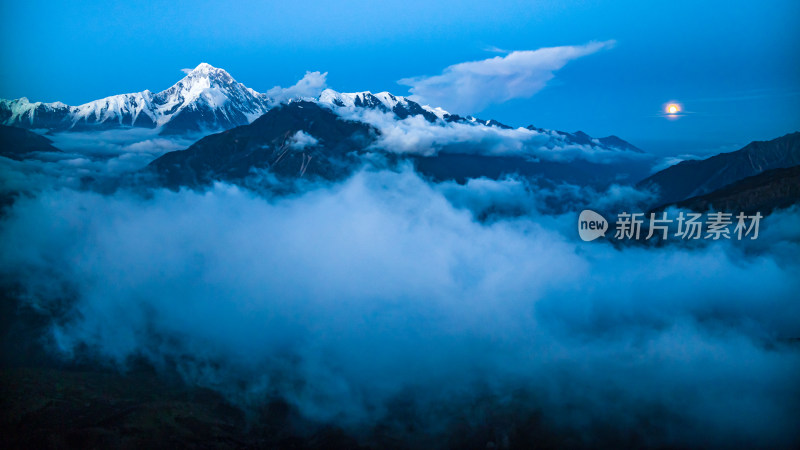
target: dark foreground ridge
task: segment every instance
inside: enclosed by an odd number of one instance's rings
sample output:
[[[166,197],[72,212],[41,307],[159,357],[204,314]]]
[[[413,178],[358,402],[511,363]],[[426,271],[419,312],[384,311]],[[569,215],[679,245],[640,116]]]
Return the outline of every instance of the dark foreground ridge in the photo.
[[[21,160],[34,154],[40,152],[62,152],[52,145],[52,141],[36,133],[20,128],[10,126],[0,125],[0,155],[16,160]]]
[[[737,151],[719,154],[704,160],[692,160],[680,162],[649,177],[639,183],[637,187],[656,190],[659,195],[660,204],[668,204],[707,194],[745,178],[750,177],[771,169],[786,168],[800,165],[800,132],[795,132],[769,141],[754,141]]]
[[[162,184],[173,189],[182,186],[194,187],[206,185],[217,180],[238,182],[262,168],[278,178],[289,178],[306,176],[334,180],[349,173],[348,167],[355,163],[354,153],[364,150],[375,138],[378,131],[365,124],[344,120],[329,110],[311,102],[299,101],[275,107],[249,125],[239,127],[203,138],[185,150],[168,153],[150,163],[147,169],[155,173]]]
[[[708,194],[688,199],[677,203],[676,207],[685,208],[697,211],[706,211],[712,209],[719,211],[754,213],[768,214],[776,209],[786,208],[800,202],[800,166],[795,166],[790,168],[769,170],[754,176],[741,180]]]

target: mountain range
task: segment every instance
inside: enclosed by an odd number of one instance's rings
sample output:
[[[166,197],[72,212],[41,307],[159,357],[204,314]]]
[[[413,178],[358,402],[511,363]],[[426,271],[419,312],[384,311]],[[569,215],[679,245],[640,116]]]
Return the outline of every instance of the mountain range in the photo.
[[[31,102],[26,98],[11,100],[0,100],[0,124],[32,129],[44,129],[54,131],[107,129],[129,127],[158,128],[164,133],[184,133],[222,130],[249,123],[269,109],[270,100],[266,95],[257,92],[236,81],[225,70],[203,63],[192,70],[182,79],[164,91],[153,93],[149,91],[111,96],[77,106],[70,106],[60,102],[49,103]]]
[[[150,163],[146,170],[154,172],[160,179],[160,184],[175,188],[182,186],[196,187],[206,185],[216,180],[241,181],[257,169],[268,169],[273,176],[284,178],[316,177],[332,180],[348,174],[357,162],[355,154],[364,150],[374,139],[378,131],[370,126],[359,122],[344,120],[329,109],[308,101],[296,101],[272,109],[249,125],[206,136],[187,149],[167,153]]]
[[[0,116],[3,156],[21,160],[32,154],[58,151],[47,138],[20,128],[58,132],[138,128],[150,128],[165,134],[203,134],[207,135],[184,150],[169,152],[152,161],[144,170],[167,187],[200,187],[218,180],[239,182],[262,170],[279,179],[317,178],[331,180],[346,176],[365,162],[364,155],[377,153],[381,162],[410,161],[419,173],[435,181],[454,180],[461,182],[477,177],[499,178],[509,175],[594,186],[640,181],[636,187],[656,193],[654,206],[674,204],[699,209],[735,204],[747,209],[780,207],[796,202],[796,171],[777,170],[800,166],[800,133],[794,133],[769,141],[752,142],[740,150],[701,160],[684,161],[647,177],[647,172],[653,161],[638,148],[615,135],[596,139],[581,131],[571,133],[534,127],[514,128],[498,121],[458,115],[387,92],[372,93],[368,91],[344,93],[325,88],[317,97],[279,101],[239,83],[225,71],[203,62],[170,88],[154,94],[149,91],[113,96],[74,107],[59,103],[30,103],[26,98],[0,101]],[[445,136],[418,147],[437,146],[436,152],[389,149],[385,139],[399,132],[403,141],[414,141],[415,136],[402,135],[412,129],[423,135]],[[515,151],[486,151],[495,141],[482,142],[483,137],[507,140],[519,148]],[[597,155],[624,155],[611,163],[593,157]],[[579,154],[578,158],[560,159],[565,149]]]
[[[344,119],[335,109],[360,107],[377,108],[400,116],[414,110],[415,104],[407,99],[363,93],[345,95],[328,93],[321,98],[334,99],[329,102],[296,101],[276,106],[251,124],[205,137],[185,150],[170,152],[154,160],[144,171],[156,176],[159,183],[174,189],[183,186],[198,188],[218,180],[239,183],[263,169],[278,180],[288,181],[303,178],[333,180],[345,177],[365,163],[374,163],[375,158],[364,158],[366,154],[374,153],[382,135],[381,128],[363,122]],[[639,188],[651,191],[655,194],[654,206],[681,203],[677,206],[700,210],[728,208],[749,212],[760,211],[765,213],[800,202],[797,180],[797,169],[800,165],[800,133],[793,133],[770,141],[754,142],[737,151],[718,155],[704,160],[686,161],[658,172],[638,183]],[[411,162],[418,173],[435,181],[454,180],[460,182],[483,177],[497,179],[510,175],[583,185],[601,186],[620,181],[619,173],[635,173],[636,159],[608,164],[579,159],[568,162],[529,158],[514,154],[485,154],[460,150],[458,146],[444,149],[432,155],[380,152],[379,163],[391,163],[403,160]],[[582,133],[569,134],[570,139],[593,139]],[[433,127],[437,121],[419,113]],[[480,123],[474,126],[500,127]],[[331,103],[337,107],[332,109],[325,106]],[[446,120],[443,114],[437,120]]]
[[[266,94],[255,91],[238,82],[225,70],[201,63],[173,86],[161,92],[153,93],[148,91],[111,96],[77,106],[70,106],[60,102],[47,103],[30,101],[26,98],[11,100],[0,99],[0,124],[22,128],[52,131],[79,131],[137,127],[156,129],[165,134],[212,133],[251,123],[280,102]],[[339,107],[390,112],[399,120],[419,115],[432,124],[444,125],[456,123],[505,129],[513,128],[494,120],[485,120],[451,114],[441,108],[422,105],[402,96],[396,96],[388,92],[372,93],[368,91],[351,93],[340,93],[331,89],[324,89],[317,98],[303,98],[334,109]],[[555,141],[573,145],[583,145],[601,150],[642,152],[637,147],[615,136],[595,139],[582,132],[571,133],[541,129],[530,125],[527,129],[541,133],[551,133]]]
[[[251,124],[204,137],[187,149],[168,153],[153,161],[145,170],[155,175],[160,184],[173,188],[184,186],[195,188],[220,180],[238,183],[260,170],[267,171],[276,178],[287,180],[301,178],[333,180],[346,176],[365,163],[393,164],[399,161],[409,161],[423,175],[437,181],[452,180],[463,182],[470,178],[485,177],[497,179],[509,175],[546,178],[550,180],[584,184],[609,184],[622,173],[646,172],[648,161],[635,158],[631,161],[624,158],[613,164],[583,160],[553,161],[518,153],[498,154],[476,152],[472,144],[465,147],[462,142],[444,146],[433,154],[392,151],[381,138],[397,131],[363,121],[347,119],[349,108],[373,108],[398,115],[419,115],[425,119],[424,131],[436,132],[439,128],[448,126],[442,117],[431,118],[416,111],[427,111],[408,99],[363,93],[334,95],[324,91],[321,101],[300,100],[277,105]],[[571,145],[572,134],[528,131],[523,132],[531,136],[543,136],[547,144]],[[499,128],[499,125],[482,123],[468,118],[461,118],[468,130],[474,127]],[[370,153],[373,158],[361,158]]]
[[[768,141],[754,141],[737,151],[719,154],[703,160],[687,160],[667,168],[641,181],[638,187],[653,190],[661,203],[667,204],[705,195],[743,179],[774,169],[787,168],[800,165],[800,132],[796,132]]]

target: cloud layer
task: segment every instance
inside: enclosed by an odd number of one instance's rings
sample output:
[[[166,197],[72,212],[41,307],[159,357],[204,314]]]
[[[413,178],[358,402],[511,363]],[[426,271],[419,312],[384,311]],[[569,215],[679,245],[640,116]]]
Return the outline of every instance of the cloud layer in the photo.
[[[498,56],[484,60],[460,63],[446,67],[440,75],[409,78],[399,80],[400,84],[410,86],[411,98],[416,101],[434,106],[440,106],[453,112],[467,114],[478,112],[491,104],[504,102],[516,98],[527,98],[539,91],[554,77],[554,73],[572,60],[614,46],[614,40],[603,42],[592,42],[584,45],[551,47],[525,51],[514,51],[505,56]]]
[[[512,418],[535,413],[578,446],[594,443],[689,447],[697,445],[791,446],[799,441],[794,419],[800,411],[800,350],[790,339],[800,335],[798,243],[798,211],[770,216],[762,227],[763,241],[712,244],[698,248],[623,248],[576,241],[575,214],[541,214],[542,192],[517,180],[476,180],[465,185],[432,185],[408,171],[361,172],[342,184],[272,201],[223,183],[204,193],[156,191],[145,199],[122,191],[113,196],[61,189],[18,200],[0,224],[0,273],[23,286],[26,298],[44,312],[68,304],[69,314],[58,317],[50,338],[65,356],[87,346],[96,357],[124,366],[130,357],[141,356],[161,367],[175,365],[188,381],[219,390],[245,405],[278,393],[308,417],[363,432],[380,423],[397,423],[402,432],[429,436],[452,431],[459,420],[480,424],[484,413],[474,406],[488,400],[488,411],[509,410]],[[479,222],[475,217],[498,206],[519,211],[513,217]],[[409,414],[397,415],[396,402],[414,405]],[[609,191],[607,202],[629,194]]]
[[[533,130],[521,127],[508,129],[492,126],[486,126],[455,122],[447,123],[432,123],[419,116],[410,116],[400,121],[393,113],[367,108],[334,107],[337,113],[346,119],[367,123],[378,129],[380,133],[373,147],[379,150],[402,154],[433,156],[442,151],[453,153],[491,155],[496,156],[521,156],[531,160],[567,163],[579,160],[600,164],[632,163],[649,167],[654,159],[650,154],[613,150],[570,142],[562,135],[552,130]]]
[[[277,102],[282,102],[296,98],[313,98],[318,97],[321,92],[327,87],[326,80],[328,72],[321,73],[318,71],[311,72],[307,71],[301,80],[292,86],[285,88],[276,86],[266,92],[266,95]]]

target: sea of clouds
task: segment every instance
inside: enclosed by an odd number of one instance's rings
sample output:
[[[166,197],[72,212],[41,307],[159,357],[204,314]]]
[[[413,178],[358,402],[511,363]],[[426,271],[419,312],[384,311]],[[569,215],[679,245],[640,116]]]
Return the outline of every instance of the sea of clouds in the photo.
[[[146,195],[121,189],[105,194],[79,187],[63,166],[50,174],[45,163],[3,162],[3,193],[17,192],[0,217],[0,278],[21,291],[20,301],[52,317],[43,339],[55,354],[67,359],[81,354],[125,370],[132,358],[143,358],[157,367],[178,371],[187,382],[215,389],[245,408],[279,396],[309,420],[336,424],[357,435],[386,420],[402,423],[403,433],[446,434],[457,419],[480,423],[487,411],[474,406],[487,402],[490,411],[512,410],[510,422],[533,412],[552,430],[570,437],[577,446],[594,443],[701,447],[705,445],[790,447],[800,442],[795,420],[800,416],[800,306],[796,300],[800,291],[800,210],[781,211],[763,220],[759,240],[711,242],[696,246],[613,246],[601,241],[584,243],[577,238],[577,211],[585,206],[611,209],[645,203],[648,195],[620,185],[601,191],[569,185],[543,186],[514,178],[433,184],[421,178],[407,165],[395,170],[363,169],[341,183],[312,186],[299,193],[274,197],[220,182],[203,191],[152,189]],[[394,405],[401,399],[414,405],[412,417],[398,418]]]

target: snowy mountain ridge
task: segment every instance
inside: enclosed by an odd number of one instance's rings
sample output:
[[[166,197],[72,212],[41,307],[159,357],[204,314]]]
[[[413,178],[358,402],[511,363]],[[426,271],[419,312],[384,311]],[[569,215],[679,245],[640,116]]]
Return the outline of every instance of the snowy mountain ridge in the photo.
[[[267,94],[260,93],[238,82],[226,71],[206,63],[201,63],[168,89],[157,93],[148,91],[111,96],[76,106],[70,106],[60,102],[47,103],[30,101],[25,97],[15,100],[0,100],[0,124],[23,128],[56,131],[76,131],[136,127],[156,129],[165,134],[207,134],[249,124],[281,102]],[[302,100],[314,102],[346,115],[341,109],[370,109],[393,115],[398,124],[410,117],[422,117],[432,128],[431,133],[441,132],[439,128],[454,124],[485,126],[497,131],[513,129],[495,120],[483,120],[468,116],[464,117],[449,113],[441,108],[420,104],[407,97],[394,95],[389,92],[374,93],[367,91],[344,93],[325,88],[318,96],[311,98],[288,98],[289,103]],[[606,150],[641,151],[630,144],[613,136],[597,139],[580,132],[568,133],[528,126],[528,130],[549,136],[555,145],[571,144]]]
[[[173,86],[155,94],[149,91],[111,96],[76,106],[69,106],[60,102],[47,103],[30,101],[25,97],[15,100],[0,100],[0,122],[6,125],[27,128],[41,128],[59,131],[70,130],[103,129],[118,127],[134,127],[159,128],[168,133],[226,129],[249,123],[269,109],[270,101],[268,97],[251,89],[236,81],[225,70],[214,67],[206,63],[201,63]]]

